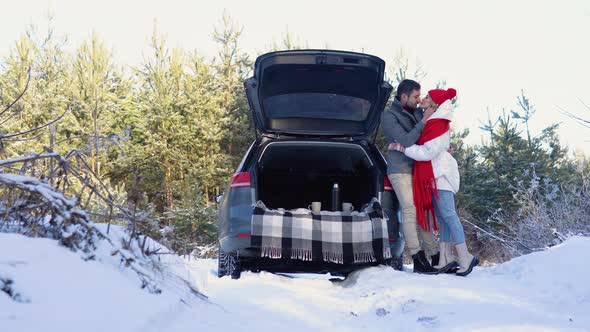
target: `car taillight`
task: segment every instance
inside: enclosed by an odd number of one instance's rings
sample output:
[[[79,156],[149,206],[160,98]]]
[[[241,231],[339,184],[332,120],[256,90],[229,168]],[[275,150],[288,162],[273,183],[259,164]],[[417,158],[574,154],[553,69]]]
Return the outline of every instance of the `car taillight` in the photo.
[[[385,176],[384,179],[384,191],[393,191],[393,188],[391,183],[387,176]]]
[[[241,172],[233,175],[231,181],[231,188],[235,188],[250,187],[250,180],[251,180],[249,172]]]

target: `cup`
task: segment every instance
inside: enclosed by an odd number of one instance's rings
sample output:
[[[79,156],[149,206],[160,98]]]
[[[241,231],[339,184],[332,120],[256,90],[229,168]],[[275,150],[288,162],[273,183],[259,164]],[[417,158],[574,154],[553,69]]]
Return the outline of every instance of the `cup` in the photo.
[[[342,204],[342,211],[346,213],[350,213],[354,210],[354,206],[351,204],[353,203],[345,202],[343,203]]]
[[[321,202],[312,202],[311,205],[308,206],[308,209],[315,213],[320,213],[321,209]]]

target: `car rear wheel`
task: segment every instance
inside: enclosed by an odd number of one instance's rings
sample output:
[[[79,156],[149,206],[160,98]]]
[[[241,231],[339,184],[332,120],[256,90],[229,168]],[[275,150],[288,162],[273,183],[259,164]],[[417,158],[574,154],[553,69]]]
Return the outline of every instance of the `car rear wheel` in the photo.
[[[241,268],[239,260],[238,255],[234,253],[225,253],[219,246],[218,253],[218,277],[229,276],[233,279],[239,279],[241,275]]]
[[[403,269],[403,253],[399,255],[401,256],[394,256],[393,258],[389,259],[386,261],[387,265],[398,271],[402,271]]]

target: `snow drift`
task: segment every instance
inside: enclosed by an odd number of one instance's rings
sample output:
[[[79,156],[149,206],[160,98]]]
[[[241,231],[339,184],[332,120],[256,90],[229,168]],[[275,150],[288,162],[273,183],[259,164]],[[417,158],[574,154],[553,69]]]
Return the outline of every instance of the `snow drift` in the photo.
[[[470,276],[462,278],[451,275],[425,276],[411,273],[411,267],[401,272],[382,266],[355,272],[344,281],[332,282],[325,275],[307,275],[291,276],[246,272],[240,280],[216,278],[216,260],[190,260],[172,255],[162,255],[160,268],[154,274],[160,283],[162,292],[156,295],[142,288],[135,272],[125,268],[117,257],[111,255],[107,246],[98,244],[95,260],[84,261],[79,254],[61,246],[54,240],[0,233],[0,280],[11,280],[10,285],[1,286],[11,290],[12,296],[0,290],[0,326],[2,331],[222,331],[226,330],[269,331],[359,331],[401,330],[406,331],[524,331],[587,331],[590,327],[590,266],[579,261],[590,249],[590,238],[576,237],[546,251],[520,257],[500,265],[476,268]],[[196,295],[191,289],[200,289],[208,298]],[[115,231],[110,237],[122,236]]]

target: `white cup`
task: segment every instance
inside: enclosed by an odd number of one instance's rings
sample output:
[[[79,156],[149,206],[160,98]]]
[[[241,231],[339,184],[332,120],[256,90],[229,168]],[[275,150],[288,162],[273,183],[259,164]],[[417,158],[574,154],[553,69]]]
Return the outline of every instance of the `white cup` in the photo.
[[[312,204],[308,206],[308,209],[315,213],[320,213],[321,209],[321,202],[312,202]]]
[[[354,210],[354,206],[351,204],[353,203],[345,202],[343,203],[342,204],[342,211],[346,213],[350,213]]]

